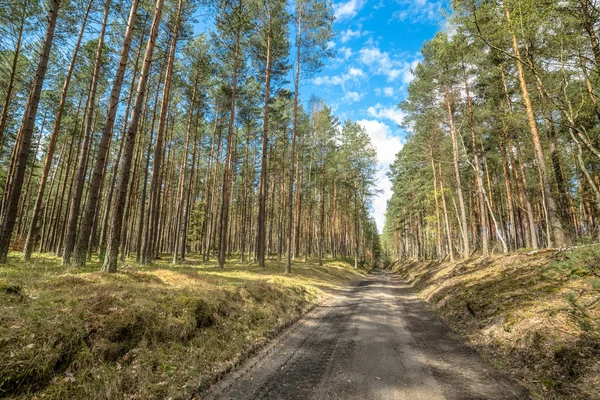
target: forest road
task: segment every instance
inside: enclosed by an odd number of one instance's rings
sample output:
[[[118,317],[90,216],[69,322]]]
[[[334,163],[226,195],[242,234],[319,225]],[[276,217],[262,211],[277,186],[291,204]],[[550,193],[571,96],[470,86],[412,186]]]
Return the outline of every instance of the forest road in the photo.
[[[331,298],[308,314],[231,374],[211,387],[201,398],[207,399],[242,400],[275,399],[396,399],[419,400],[449,399],[456,400],[481,399],[528,399],[526,391],[510,380],[458,339],[428,307],[398,276],[388,272],[376,270],[363,279],[357,286]]]

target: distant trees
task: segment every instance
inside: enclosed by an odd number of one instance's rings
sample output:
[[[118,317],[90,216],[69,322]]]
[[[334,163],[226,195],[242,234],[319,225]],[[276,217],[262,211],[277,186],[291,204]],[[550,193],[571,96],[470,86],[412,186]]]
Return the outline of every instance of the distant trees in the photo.
[[[305,77],[311,77],[323,67],[323,60],[332,55],[332,50],[327,46],[333,35],[332,25],[333,19],[332,10],[325,1],[295,0],[293,4],[292,22],[295,32],[295,38],[293,45],[295,49],[294,94],[293,114],[290,159],[290,166],[288,192],[287,217],[286,273],[291,273],[292,250],[294,232],[298,232],[300,222],[296,221],[296,228],[293,232],[294,218],[293,214],[294,202],[294,189],[296,157],[296,144],[299,121],[298,110],[300,78]]]
[[[291,261],[292,256],[316,257],[322,262],[325,255],[353,257],[357,264],[379,256],[379,237],[369,212],[376,161],[368,137],[359,125],[347,120],[341,128],[329,107],[316,97],[307,111],[299,102],[301,80],[319,72],[323,59],[332,55],[326,43],[333,38],[331,3],[319,0],[298,0],[290,4],[279,0],[223,1],[201,6],[194,0],[111,1],[79,0],[59,9],[59,1],[49,0],[49,16],[46,34],[28,22],[31,15],[40,16],[44,10],[34,1],[17,2],[0,15],[0,50],[7,73],[0,76],[0,183],[2,187],[2,236],[0,240],[0,259],[5,263],[9,249],[22,251],[25,262],[36,252],[51,252],[62,257],[65,265],[82,266],[96,255],[109,273],[117,270],[118,263],[135,254],[135,261],[149,263],[167,253],[177,265],[191,252],[200,253],[206,262],[215,257],[222,268],[229,258],[265,265],[270,256]],[[215,15],[214,33],[192,36],[194,15],[200,7],[209,6]],[[295,68],[293,92],[284,87],[292,64]],[[24,39],[40,38],[39,46],[23,46]],[[52,45],[54,30],[60,32],[60,49]],[[31,90],[27,102],[21,101],[27,81]],[[24,114],[20,128],[14,117],[16,112]]]
[[[598,130],[597,97],[598,85],[597,40],[594,25],[598,17],[586,1],[566,3],[554,2],[541,4],[533,1],[483,3],[466,0],[453,3],[452,35],[441,32],[423,47],[424,60],[415,69],[407,100],[399,106],[409,114],[405,122],[411,137],[393,164],[390,175],[394,183],[394,193],[389,203],[384,236],[388,250],[399,257],[443,258],[461,250],[463,258],[475,252],[483,254],[521,248],[556,247],[597,240],[600,235],[598,196]]]

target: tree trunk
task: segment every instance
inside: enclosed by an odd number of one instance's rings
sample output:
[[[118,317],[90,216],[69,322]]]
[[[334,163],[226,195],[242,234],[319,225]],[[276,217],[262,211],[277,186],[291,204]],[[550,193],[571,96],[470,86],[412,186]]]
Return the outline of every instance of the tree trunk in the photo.
[[[476,177],[476,181],[478,192],[477,192],[479,203],[479,213],[481,230],[482,250],[484,256],[489,256],[489,239],[486,208],[484,196],[484,189],[481,176],[482,176],[481,167],[479,161],[478,147],[476,143],[476,139],[474,122],[473,109],[467,77],[465,73],[465,89],[467,100],[467,105],[469,116],[469,124],[471,135],[472,147],[474,156],[474,160]]]
[[[257,256],[259,267],[265,267],[266,245],[266,208],[267,186],[267,151],[269,127],[269,113],[271,66],[271,41],[270,32],[267,35],[267,45],[265,81],[265,100],[263,122],[262,152],[261,157],[261,168],[259,184],[258,202],[257,231]]]
[[[580,0],[581,9],[583,17],[583,21],[582,22],[586,31],[588,34],[590,42],[594,56],[594,60],[597,68],[596,72],[600,75],[600,47],[598,39],[595,31],[594,24],[590,14],[589,6],[589,0]],[[591,7],[595,7],[593,3]]]
[[[299,83],[301,51],[302,15],[299,10],[297,22],[296,51],[297,49],[296,59],[294,85],[293,122],[291,144],[289,176],[287,214],[287,241],[285,274],[291,274],[292,249],[292,243],[293,237],[292,232],[293,222],[293,208],[294,190],[295,168],[295,152],[297,129],[298,109]]]
[[[132,39],[139,0],[133,0],[128,20],[123,44],[121,49],[117,72],[114,79],[109,101],[108,109],[104,123],[98,151],[90,185],[90,190],[81,226],[81,231],[75,248],[74,257],[75,264],[80,267],[85,265],[87,249],[88,239],[93,222],[98,211],[98,202],[101,184],[104,178],[104,172],[105,168],[117,110],[129,54]]]
[[[123,163],[120,174],[112,219],[112,228],[109,239],[107,255],[104,264],[104,270],[107,272],[116,272],[124,210],[135,141],[138,126],[145,95],[148,77],[149,76],[151,63],[161,17],[164,0],[157,0],[149,39],[147,45],[142,68],[138,85],[134,104],[127,133],[123,157]]]
[[[197,77],[193,89],[188,118],[185,141],[181,166],[181,169],[179,173],[179,183],[177,189],[178,192],[176,206],[176,217],[174,227],[174,231],[175,235],[173,247],[173,264],[177,265],[178,261],[179,245],[183,222],[183,213],[185,194],[185,178],[189,154],[189,144],[193,118],[193,112],[197,87]],[[187,190],[191,190],[190,185]]]
[[[540,170],[540,184],[545,196],[551,228],[551,232],[554,237],[554,242],[557,247],[564,247],[567,243],[561,222],[558,217],[556,204],[548,178],[547,170],[542,146],[537,124],[530,98],[523,68],[521,61],[521,57],[516,36],[512,24],[508,6],[505,1],[504,5],[506,18],[511,35],[511,39],[514,53],[516,58],[517,73],[520,85],[521,92],[525,108],[533,143],[539,170]]]
[[[149,234],[149,242],[144,257],[143,261],[146,265],[154,259],[156,247],[155,244],[156,234],[156,225],[158,221],[160,204],[158,199],[160,188],[159,175],[162,166],[163,140],[170,98],[170,93],[174,62],[179,30],[179,23],[182,7],[183,0],[179,0],[175,19],[173,36],[171,42],[169,53],[162,100],[154,155],[150,189],[150,204],[149,211],[150,215]]]
[[[60,131],[62,118],[66,101],[71,78],[82,39],[89,14],[93,1],[89,1],[78,37],[64,82],[58,109],[56,115],[53,130],[51,134],[46,153],[46,158],[40,180],[29,229],[25,243],[23,254],[23,261],[27,262],[30,258],[34,243],[33,243],[37,230],[38,221],[45,190],[47,180],[54,154],[57,139]]]
[[[448,115],[453,147],[453,159],[454,169],[457,186],[457,191],[460,209],[460,222],[462,229],[463,253],[463,258],[468,259],[470,256],[470,248],[468,230],[468,225],[465,204],[463,196],[463,192],[460,172],[459,157],[459,150],[458,146],[457,135],[454,124],[449,90],[447,86],[445,86],[445,99]]]
[[[221,210],[219,233],[218,256],[218,265],[220,269],[224,268],[226,255],[229,210],[232,162],[232,155],[234,143],[235,119],[235,105],[237,85],[237,77],[240,52],[240,47],[241,33],[239,28],[236,33],[236,40],[232,75],[230,113],[230,117],[228,129],[227,142],[226,159],[224,167]],[[238,7],[241,13],[242,1],[238,0]]]
[[[82,156],[79,161],[75,186],[68,223],[65,244],[62,261],[62,265],[70,265],[71,261],[71,257],[75,244],[81,204],[87,169],[87,155],[89,148],[93,126],[97,87],[99,77],[104,45],[104,38],[111,4],[111,0],[105,1],[104,17],[100,33],[92,77],[87,106],[88,108],[84,125],[85,127],[84,137],[81,149]],[[83,240],[86,244],[89,235],[89,231]],[[83,259],[85,263],[85,251]]]
[[[6,263],[8,253],[13,230],[16,219],[26,165],[31,145],[31,141],[42,88],[46,73],[51,48],[53,41],[60,0],[50,0],[50,9],[48,15],[48,23],[45,37],[42,45],[40,58],[32,85],[32,88],[26,104],[20,129],[20,140],[14,145],[19,147],[13,174],[14,178],[13,182],[8,193],[6,206],[3,211],[2,220],[0,226],[1,231],[0,240],[0,263]]]
[[[0,153],[1,155],[4,142],[4,132],[8,115],[13,88],[17,70],[19,56],[21,52],[21,47],[25,21],[26,10],[28,2],[29,1],[25,0],[22,5],[22,14],[17,37],[17,43],[14,50],[14,54],[11,66],[7,88],[0,118]]]

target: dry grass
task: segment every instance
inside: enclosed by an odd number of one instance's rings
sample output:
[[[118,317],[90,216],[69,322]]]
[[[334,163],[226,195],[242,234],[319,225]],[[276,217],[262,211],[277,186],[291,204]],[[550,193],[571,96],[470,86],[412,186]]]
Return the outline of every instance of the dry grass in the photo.
[[[283,275],[283,264],[272,262],[265,268],[233,262],[224,270],[217,269],[214,263],[202,263],[192,257],[184,265],[172,266],[165,259],[148,268],[129,261],[116,275],[99,272],[99,262],[93,262],[83,270],[63,268],[58,258],[39,255],[27,266],[18,261],[18,254],[12,254],[7,265],[0,267],[0,397],[17,398],[145,399],[162,398],[189,398],[192,393],[208,385],[312,306],[325,291],[343,287],[366,272],[354,270],[350,263],[328,259],[324,268],[313,262],[295,262],[291,276]]]
[[[431,304],[453,329],[461,333],[480,353],[527,386],[535,399],[600,399],[600,246],[589,246],[566,251],[552,251],[533,254],[522,253],[503,256],[473,258],[465,262],[408,262],[396,264],[394,268],[413,284],[419,295]]]

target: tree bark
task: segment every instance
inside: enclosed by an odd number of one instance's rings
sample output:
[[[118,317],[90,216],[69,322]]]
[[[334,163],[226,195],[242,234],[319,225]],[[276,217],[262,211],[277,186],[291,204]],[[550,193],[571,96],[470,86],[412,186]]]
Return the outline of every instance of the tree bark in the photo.
[[[456,130],[454,125],[449,88],[445,85],[445,99],[447,110],[450,129],[452,138],[453,150],[453,160],[456,183],[457,183],[457,191],[460,209],[460,223],[462,227],[463,257],[466,259],[470,257],[470,247],[468,231],[468,225],[461,178],[459,160],[459,150]]]
[[[26,10],[28,1],[24,0],[22,6],[22,14],[17,35],[17,42],[14,50],[14,54],[11,66],[7,88],[3,104],[2,113],[0,117],[0,152],[1,154],[4,142],[4,132],[8,115],[14,84],[19,56],[21,52],[21,47],[25,21]]]
[[[75,186],[67,228],[67,232],[63,254],[62,265],[71,265],[71,257],[75,244],[76,237],[82,198],[85,181],[89,149],[93,127],[97,88],[101,64],[104,45],[104,38],[111,4],[111,0],[105,0],[104,16],[100,33],[92,77],[87,106],[88,108],[84,125],[85,127],[84,137],[81,149],[82,156],[79,161]],[[86,244],[89,236],[89,229],[88,233],[83,240]],[[85,263],[85,251],[83,257]],[[91,221],[89,223],[91,227]]]
[[[232,157],[235,128],[235,105],[237,85],[237,78],[240,53],[240,49],[241,33],[239,28],[236,33],[236,40],[234,57],[231,89],[230,110],[230,117],[228,129],[227,141],[226,160],[224,164],[221,212],[219,231],[218,258],[218,265],[220,269],[224,268],[226,255],[229,210],[231,178],[232,162]],[[242,1],[238,0],[238,7],[240,13],[242,6]]]
[[[50,52],[52,46],[58,13],[61,0],[49,0],[50,8],[48,15],[48,22],[45,37],[42,46],[40,59],[38,63],[31,90],[25,108],[20,128],[20,140],[14,145],[19,147],[13,174],[14,178],[13,182],[8,193],[6,206],[3,212],[2,218],[0,226],[1,231],[0,240],[0,263],[6,263],[13,230],[16,219],[26,165],[31,145],[32,136],[42,88],[46,73]]]
[[[528,121],[540,174],[540,184],[545,196],[551,228],[551,232],[554,237],[554,244],[558,247],[563,247],[567,245],[566,239],[560,219],[558,217],[556,204],[548,178],[547,169],[537,123],[531,102],[523,68],[521,61],[521,57],[516,35],[513,28],[509,9],[506,1],[504,4],[506,18],[510,33],[514,54],[516,58],[517,73],[524,105]]]
[[[98,211],[98,202],[101,184],[104,178],[104,172],[106,164],[109,147],[114,127],[114,123],[119,103],[120,95],[124,79],[132,39],[139,0],[133,0],[128,20],[123,44],[121,49],[118,67],[113,83],[108,106],[94,168],[90,185],[90,189],[83,219],[81,225],[81,231],[78,238],[73,258],[76,266],[81,267],[85,265],[86,259],[88,240],[93,222]]]
[[[266,208],[267,186],[267,153],[269,126],[269,111],[271,67],[271,41],[270,32],[267,35],[267,45],[265,81],[265,100],[263,122],[262,152],[261,157],[261,169],[259,183],[258,204],[257,227],[257,259],[260,267],[265,267],[266,245]]]
[[[158,221],[160,203],[158,199],[159,197],[160,186],[158,178],[162,166],[163,140],[170,98],[171,83],[172,79],[174,62],[179,30],[180,15],[182,10],[183,0],[179,0],[174,26],[173,36],[171,42],[169,53],[162,100],[154,155],[150,189],[150,223],[149,228],[150,241],[145,252],[143,262],[146,264],[151,262],[155,256],[156,225]]]
[[[117,196],[115,200],[112,218],[112,229],[110,234],[107,253],[104,264],[104,270],[107,272],[116,272],[124,210],[135,141],[138,126],[145,95],[148,78],[162,12],[164,0],[157,0],[149,39],[147,44],[140,78],[136,92],[136,96],[127,133],[123,157],[123,163],[120,174],[117,189]]]

